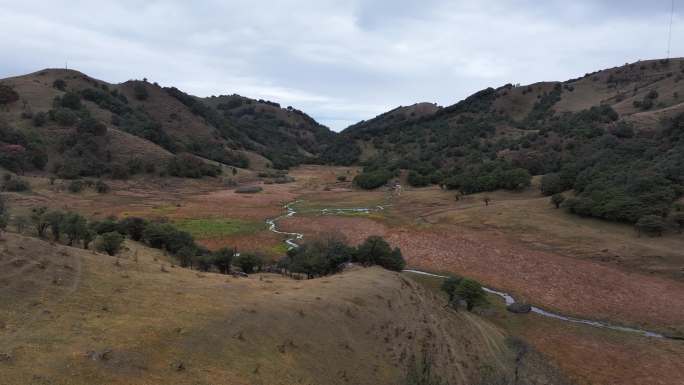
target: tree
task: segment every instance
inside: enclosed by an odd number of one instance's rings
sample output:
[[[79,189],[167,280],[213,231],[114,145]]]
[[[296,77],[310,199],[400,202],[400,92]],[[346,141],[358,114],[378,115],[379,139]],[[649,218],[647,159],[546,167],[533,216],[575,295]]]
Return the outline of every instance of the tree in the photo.
[[[231,270],[231,267],[234,255],[234,251],[228,248],[221,248],[213,253],[213,257],[212,262],[219,272],[223,274],[229,274]]]
[[[127,217],[119,222],[119,229],[127,234],[131,239],[135,241],[139,241],[142,239],[144,231],[148,223],[145,219],[137,217]]]
[[[177,251],[177,255],[179,259],[181,267],[187,267],[192,268],[196,260],[197,250],[195,247],[187,246],[183,246]]]
[[[65,216],[62,212],[58,210],[47,212],[44,216],[44,220],[48,223],[52,233],[54,241],[60,241],[61,231]]]
[[[101,252],[105,252],[111,256],[116,255],[120,250],[123,243],[124,237],[120,233],[116,232],[108,232],[110,233],[105,233],[99,236],[96,242],[95,246],[97,250]]]
[[[559,174],[554,173],[552,174],[548,174],[544,175],[541,179],[541,192],[547,196],[551,196],[560,193],[564,190],[562,180]]]
[[[461,277],[450,276],[442,282],[441,289],[446,292],[449,298],[449,302],[452,302],[454,299],[456,294],[455,293],[456,289],[459,285],[462,280]]]
[[[487,195],[486,195],[482,198],[483,202],[484,200],[485,206],[488,206],[491,201],[491,197],[490,197]]]
[[[84,234],[83,239],[83,247],[84,249],[88,249],[91,242],[96,238],[97,234],[91,227],[88,227],[88,228]]]
[[[476,306],[485,302],[486,300],[486,294],[482,288],[479,282],[467,278],[463,278],[455,290],[455,295],[459,298],[465,301],[467,305],[467,310],[470,311]]]
[[[371,265],[378,265],[390,270],[401,271],[406,265],[400,250],[398,248],[392,249],[388,243],[380,236],[370,236],[359,246],[354,256],[354,261],[370,266]]]
[[[644,233],[650,236],[662,236],[662,235],[666,228],[666,224],[662,217],[655,215],[645,215],[639,219],[635,225],[635,227],[640,237],[641,233]]]
[[[233,259],[235,263],[245,274],[252,274],[256,270],[260,269],[263,264],[263,261],[261,257],[255,254],[243,253]]]
[[[77,213],[70,212],[65,215],[62,225],[64,233],[68,236],[68,245],[72,245],[79,242],[86,237],[89,230],[88,225],[86,218]]]
[[[46,229],[48,228],[49,224],[45,219],[45,215],[47,211],[47,207],[34,207],[31,211],[30,219],[36,230],[38,237],[44,238]]]
[[[556,209],[560,208],[560,205],[565,201],[565,197],[560,193],[556,193],[551,196],[551,203],[555,205]]]

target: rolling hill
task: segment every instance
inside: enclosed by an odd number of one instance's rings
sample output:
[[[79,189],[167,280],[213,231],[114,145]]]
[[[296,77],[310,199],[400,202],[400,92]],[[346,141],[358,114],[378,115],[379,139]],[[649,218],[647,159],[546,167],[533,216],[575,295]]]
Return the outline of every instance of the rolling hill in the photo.
[[[164,88],[144,80],[112,84],[92,78],[75,70],[47,69],[27,75],[0,80],[0,144],[7,150],[0,161],[5,168],[16,171],[46,170],[67,178],[112,174],[115,167],[127,167],[133,173],[148,168],[163,169],[163,162],[178,154],[185,153],[231,166],[247,168],[251,159],[256,167],[283,168],[313,160],[332,138],[333,133],[302,112],[289,107],[285,109],[272,102],[251,99],[237,95],[214,97],[204,99],[189,95],[175,88]]]

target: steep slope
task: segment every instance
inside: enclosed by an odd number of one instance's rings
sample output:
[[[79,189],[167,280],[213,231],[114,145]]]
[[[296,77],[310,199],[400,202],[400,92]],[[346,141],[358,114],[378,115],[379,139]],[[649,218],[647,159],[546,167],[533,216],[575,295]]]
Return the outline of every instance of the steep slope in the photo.
[[[30,145],[30,154],[39,153],[42,161],[32,162],[33,155],[2,161],[18,171],[45,169],[66,177],[108,174],[117,165],[128,165],[134,158],[138,169],[148,164],[161,165],[175,154],[186,152],[232,166],[247,167],[250,159],[258,158],[257,154],[269,158],[268,166],[286,167],[314,160],[334,134],[303,113],[292,108],[282,109],[272,102],[256,101],[238,96],[202,99],[186,94],[175,88],[164,88],[146,81],[130,81],[120,84],[109,84],[73,70],[49,69],[27,75],[0,80],[0,91],[8,94],[8,98],[0,97],[0,145],[19,145],[25,148]],[[254,107],[220,110],[224,98],[236,99]],[[79,162],[96,165],[89,169],[79,166]]]
[[[376,268],[360,269],[321,279],[298,281],[267,274],[246,279],[160,266],[164,256],[133,243],[121,259],[8,234],[1,251],[0,306],[3,333],[0,339],[0,367],[4,383],[137,384],[162,383],[187,384],[399,384],[411,377],[417,384],[429,377],[440,378],[451,384],[512,384],[517,377],[518,384],[567,383],[533,354],[521,360],[515,344],[506,343],[502,331],[474,315],[444,310],[444,301],[405,276]]]

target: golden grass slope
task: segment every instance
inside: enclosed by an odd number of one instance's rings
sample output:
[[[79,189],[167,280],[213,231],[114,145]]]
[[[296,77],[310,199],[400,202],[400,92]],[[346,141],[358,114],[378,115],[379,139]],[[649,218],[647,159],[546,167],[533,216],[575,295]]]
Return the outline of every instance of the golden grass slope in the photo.
[[[154,251],[131,243],[121,259],[8,233],[0,244],[0,359],[0,384],[127,384],[401,384],[414,358],[430,357],[434,372],[452,384],[475,384],[497,378],[513,379],[516,358],[504,342],[503,332],[472,314],[445,310],[442,298],[402,275],[377,268],[359,269],[317,280],[297,281],[270,274],[238,278],[171,267]]]

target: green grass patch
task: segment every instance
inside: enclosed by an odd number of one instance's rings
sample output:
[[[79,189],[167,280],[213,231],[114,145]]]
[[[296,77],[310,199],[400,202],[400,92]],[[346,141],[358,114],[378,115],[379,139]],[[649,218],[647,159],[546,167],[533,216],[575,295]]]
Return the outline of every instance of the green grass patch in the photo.
[[[262,222],[247,221],[225,218],[206,218],[204,219],[187,219],[179,220],[174,223],[179,229],[188,232],[198,239],[217,238],[225,236],[254,233],[266,229],[266,224]]]

